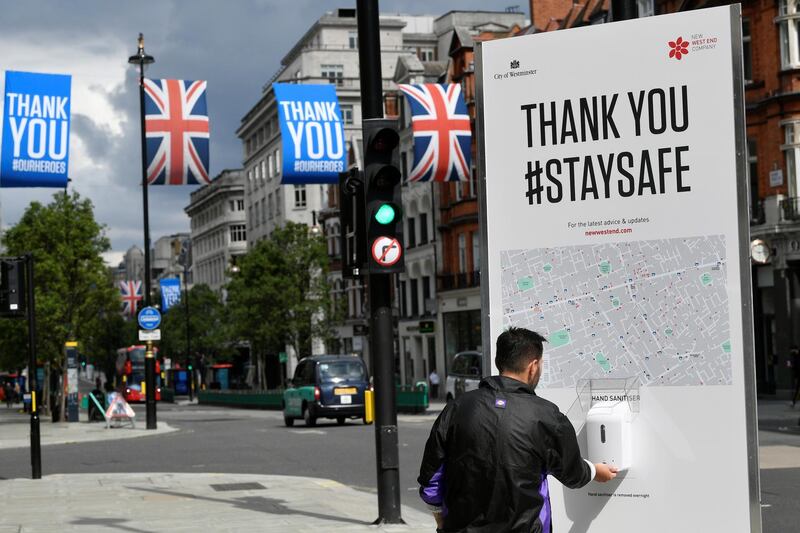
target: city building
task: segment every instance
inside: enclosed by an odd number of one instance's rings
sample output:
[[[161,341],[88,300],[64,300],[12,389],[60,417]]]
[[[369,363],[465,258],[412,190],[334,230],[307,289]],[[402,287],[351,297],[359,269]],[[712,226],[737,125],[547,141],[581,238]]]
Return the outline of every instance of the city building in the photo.
[[[183,283],[184,268],[178,261],[185,242],[188,242],[190,235],[187,233],[178,233],[160,237],[154,242],[151,254],[151,278],[153,281],[153,286],[156,287],[159,280],[167,278],[180,278]]]
[[[240,168],[223,171],[209,183],[193,191],[190,196],[190,202],[185,211],[190,219],[191,255],[192,283],[197,284],[205,284],[224,296],[223,289],[228,280],[228,272],[231,267],[236,265],[237,258],[247,252],[247,236],[245,202],[245,182],[244,173]]]
[[[445,366],[441,348],[437,348],[437,335],[441,330],[436,321],[438,293],[436,289],[438,234],[436,224],[436,191],[440,183],[409,183],[404,184],[403,193],[405,272],[399,274],[396,294],[398,302],[399,371],[401,382],[409,384],[426,379],[432,370],[442,373]],[[423,61],[416,53],[398,57],[394,80],[396,84],[439,83],[447,75],[447,61]],[[398,93],[396,98],[388,98],[387,111],[399,113],[400,133],[400,158],[402,175],[407,176],[413,165],[413,139],[410,108],[406,100]]]
[[[241,121],[237,134],[243,141],[248,241],[250,247],[289,221],[316,226],[318,213],[327,205],[328,186],[324,185],[281,185],[281,139],[275,98],[272,83],[287,83],[310,84],[330,83],[335,85],[343,118],[346,143],[348,147],[359,137],[361,121],[357,23],[355,9],[340,9],[325,14],[302,36],[282,60],[280,69],[265,86],[262,96]],[[389,88],[397,56],[408,46],[427,54],[434,54],[432,38],[426,31],[426,22],[432,17],[381,17],[382,74],[385,88]],[[411,27],[409,45],[404,44],[404,28]]]
[[[133,245],[124,253],[123,260],[117,268],[118,275],[123,277],[119,280],[144,281],[144,253],[140,247]]]
[[[355,9],[338,9],[319,18],[283,58],[280,69],[265,87],[261,98],[245,116],[237,133],[243,142],[248,246],[252,246],[288,221],[323,227],[328,240],[331,259],[330,277],[336,298],[346,299],[345,320],[335,328],[339,340],[333,346],[325,347],[328,351],[359,354],[368,360],[368,345],[366,338],[365,291],[359,280],[343,280],[341,273],[339,243],[338,199],[334,187],[326,185],[281,185],[281,143],[276,104],[272,83],[335,84],[342,114],[347,149],[355,166],[360,164],[361,117],[357,22]],[[398,56],[412,52],[428,59],[436,59],[436,37],[433,33],[433,16],[384,15],[380,17],[383,89],[387,90],[395,87],[392,80]],[[290,357],[287,372],[292,373],[294,366],[294,357]]]
[[[481,314],[479,264],[479,237],[475,141],[473,142],[471,180],[463,183],[407,183],[403,190],[404,230],[406,271],[398,276],[397,288],[399,353],[398,370],[402,383],[410,385],[425,379],[435,368],[440,376],[446,377],[456,352],[481,349]],[[472,124],[473,137],[475,120],[473,39],[492,39],[515,35],[530,23],[523,13],[509,11],[451,11],[433,20],[433,31],[437,38],[436,61],[428,61],[417,55],[407,54],[398,58],[394,79],[395,83],[460,83]],[[404,97],[396,90],[385,94],[387,115],[399,116],[401,171],[406,177],[413,166],[413,144],[410,109]]]

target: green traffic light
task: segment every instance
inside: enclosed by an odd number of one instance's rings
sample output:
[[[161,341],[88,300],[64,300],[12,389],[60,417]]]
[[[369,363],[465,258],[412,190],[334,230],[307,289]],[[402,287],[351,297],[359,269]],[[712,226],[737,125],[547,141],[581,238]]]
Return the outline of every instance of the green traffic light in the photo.
[[[374,217],[377,222],[384,225],[389,224],[394,221],[396,215],[394,207],[388,204],[382,204],[376,213]]]

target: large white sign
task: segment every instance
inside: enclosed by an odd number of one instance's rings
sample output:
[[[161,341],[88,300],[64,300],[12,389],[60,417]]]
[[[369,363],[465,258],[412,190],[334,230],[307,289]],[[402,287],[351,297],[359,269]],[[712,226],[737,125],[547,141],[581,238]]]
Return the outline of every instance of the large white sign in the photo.
[[[613,482],[603,485],[592,482],[580,490],[553,489],[554,524],[558,530],[576,532],[760,531],[752,358],[752,332],[746,203],[740,10],[737,5],[482,43],[478,68],[486,267],[482,273],[489,314],[486,352],[493,352],[496,335],[511,325],[540,331],[548,340],[538,394],[556,403],[574,422],[584,451],[608,449],[590,439],[625,438],[616,460],[630,466]],[[616,434],[604,422],[594,432],[590,420],[611,420],[614,402],[626,402]]]

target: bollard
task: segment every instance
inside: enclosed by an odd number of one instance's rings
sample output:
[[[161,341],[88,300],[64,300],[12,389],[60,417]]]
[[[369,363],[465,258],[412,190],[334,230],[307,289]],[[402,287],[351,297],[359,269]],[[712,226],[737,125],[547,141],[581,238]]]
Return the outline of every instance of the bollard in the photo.
[[[374,420],[374,392],[371,390],[367,390],[364,392],[365,406],[365,423],[372,424]]]

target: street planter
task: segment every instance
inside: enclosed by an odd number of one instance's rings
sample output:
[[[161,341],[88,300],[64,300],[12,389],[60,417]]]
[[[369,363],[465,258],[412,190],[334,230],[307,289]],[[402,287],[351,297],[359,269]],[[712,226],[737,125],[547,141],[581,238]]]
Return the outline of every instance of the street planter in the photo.
[[[409,413],[413,414],[424,413],[429,406],[429,400],[427,386],[426,382],[419,382],[413,386],[398,386],[396,400],[398,413]]]

